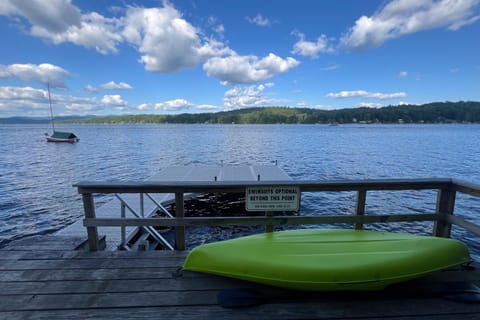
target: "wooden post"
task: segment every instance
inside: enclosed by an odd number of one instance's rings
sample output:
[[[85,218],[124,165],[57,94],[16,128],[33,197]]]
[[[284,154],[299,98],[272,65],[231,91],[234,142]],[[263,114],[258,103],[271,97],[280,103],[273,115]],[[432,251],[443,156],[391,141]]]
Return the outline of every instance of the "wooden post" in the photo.
[[[123,249],[125,249],[126,244],[127,246],[126,239],[126,228],[127,227],[123,226],[121,228],[121,242],[120,247]],[[123,202],[121,202],[121,218],[124,219],[126,218],[126,208]]]
[[[85,216],[85,218],[93,218],[93,220],[96,216],[95,211],[95,207],[93,197],[91,193],[84,193],[82,196],[84,208]],[[98,231],[97,227],[87,227],[87,231],[88,241],[90,251],[98,251],[99,248],[99,244]]]
[[[175,236],[176,234],[175,249],[178,250],[185,250],[185,226],[178,226],[180,227],[175,227]],[[184,197],[183,192],[176,192],[175,195],[176,214],[176,218],[183,218],[184,216]]]
[[[356,211],[356,215],[359,216],[363,216],[365,213],[366,196],[367,192],[366,190],[359,190],[357,193]],[[362,230],[363,228],[363,223],[356,223],[355,225],[355,229],[358,230]]]
[[[451,229],[451,223],[447,219],[447,215],[452,215],[454,211],[455,201],[456,195],[456,191],[449,189],[439,189],[437,197],[436,212],[444,216],[439,220],[435,221],[433,229],[433,235],[440,237],[450,237]]]

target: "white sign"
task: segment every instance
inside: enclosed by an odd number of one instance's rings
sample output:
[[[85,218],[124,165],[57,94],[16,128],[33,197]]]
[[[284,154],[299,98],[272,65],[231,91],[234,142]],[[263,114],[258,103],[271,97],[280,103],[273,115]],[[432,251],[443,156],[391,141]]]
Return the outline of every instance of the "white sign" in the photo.
[[[298,211],[300,202],[300,191],[299,187],[293,186],[276,186],[270,187],[261,186],[257,187],[247,187],[245,195],[246,197],[246,211]]]

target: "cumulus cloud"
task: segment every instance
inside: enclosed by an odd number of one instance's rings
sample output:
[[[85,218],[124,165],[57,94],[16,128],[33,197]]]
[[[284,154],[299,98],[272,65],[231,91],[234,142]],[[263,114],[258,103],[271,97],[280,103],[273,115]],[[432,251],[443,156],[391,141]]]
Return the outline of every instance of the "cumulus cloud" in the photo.
[[[475,10],[479,4],[479,0],[440,0],[436,1],[428,0],[395,0],[390,2],[370,17],[364,16],[360,17],[356,22],[342,38],[341,41],[343,45],[350,49],[356,50],[366,49],[380,46],[387,41],[408,34],[430,29],[445,27],[451,30],[457,30],[463,26],[473,23],[479,20],[480,16],[475,15]]]
[[[49,84],[53,87],[65,87],[64,80],[70,76],[69,72],[58,66],[46,63],[37,65],[33,64],[22,64],[0,65],[0,78],[12,78],[28,82],[40,83],[45,85]]]
[[[305,40],[305,35],[298,32],[293,32],[299,39],[294,45],[292,53],[313,58],[317,58],[320,53],[329,53],[334,52],[334,48],[329,44],[329,40],[326,35],[320,35],[316,41],[309,41]]]
[[[81,22],[81,14],[77,7],[71,4],[71,0],[49,0],[48,2],[41,0],[17,1],[19,0],[3,0],[0,3],[0,15],[11,15],[20,16],[30,21],[31,24],[48,32],[57,33],[65,32],[70,26],[80,26]]]
[[[183,99],[173,99],[175,100],[171,100],[155,104],[155,109],[159,110],[170,111],[176,111],[185,109],[190,107],[194,105],[187,100]]]
[[[4,87],[0,87],[0,110],[3,116],[8,116],[22,115],[46,117],[50,115],[49,111],[48,92],[46,89],[40,89],[29,87],[21,87],[8,86]],[[69,115],[78,115],[87,114],[92,111],[96,111],[101,109],[96,98],[87,98],[68,95],[56,94],[52,92],[51,96],[53,104],[54,112],[56,116]]]
[[[43,103],[44,107],[48,107],[48,92],[45,90],[37,89],[30,87],[20,87],[6,86],[4,87],[0,87],[0,101],[12,102],[17,103],[33,103],[34,109],[37,105],[37,103]]]
[[[21,114],[25,115],[44,116],[49,115],[48,108],[49,108],[48,97],[48,91],[44,89],[38,89],[30,87],[22,87],[7,86],[3,87],[0,87],[0,109],[4,115],[9,114],[16,115]],[[92,110],[98,105],[95,99],[91,98],[84,98],[65,95],[60,95],[52,93],[51,97],[53,102],[56,115],[75,114],[83,114],[83,111]]]
[[[119,95],[104,95],[101,101],[102,104],[104,105],[123,106],[127,105],[128,103],[127,101],[123,100],[121,96]]]
[[[84,89],[86,91],[93,94],[98,92],[98,89],[95,87],[89,84],[90,85],[85,86]]]
[[[266,84],[262,84],[255,86],[254,85],[245,87],[237,86],[225,92],[224,97],[224,107],[229,109],[234,108],[256,107],[261,106],[271,105],[280,101],[273,99],[266,96],[264,92],[266,88],[270,88],[274,85],[271,83]]]
[[[122,24],[121,19],[111,18],[107,18],[95,12],[84,14],[68,0],[61,0],[43,1],[39,0],[25,1],[5,0],[0,3],[0,15],[19,16],[28,20],[31,25],[30,31],[31,35],[43,38],[57,44],[69,42],[82,46],[95,49],[102,54],[113,53],[117,52],[116,46],[123,41],[122,37],[118,31]]]
[[[261,59],[256,56],[244,56],[234,55],[226,57],[215,57],[210,59],[203,65],[203,69],[207,72],[207,75],[219,78],[223,85],[246,84],[254,83],[267,80],[278,74],[284,73],[299,65],[299,62],[293,58],[289,57],[285,59],[279,57],[272,53]]]
[[[199,61],[198,49],[201,45],[195,28],[181,17],[180,13],[170,5],[166,5],[162,8],[151,8],[149,9],[133,7],[128,9],[125,19],[125,28],[123,31],[123,35],[127,41],[135,45],[142,55],[140,60],[148,71],[159,72],[173,72],[185,68],[193,68]]]
[[[113,81],[110,81],[110,82],[102,84],[100,86],[101,89],[110,90],[116,90],[114,89],[121,90],[127,90],[132,89],[134,88],[130,85],[124,82],[117,83]]]
[[[123,40],[122,36],[118,33],[118,29],[121,25],[121,20],[114,18],[107,18],[95,12],[81,15],[81,25],[71,25],[65,32],[57,33],[51,31],[34,25],[31,30],[32,35],[44,38],[49,40],[56,44],[67,42],[70,42],[88,48],[93,48],[101,54],[118,53],[117,45],[121,43]]]
[[[68,0],[39,1],[41,0],[23,1],[6,0],[0,3],[0,15],[6,15],[14,18],[21,17],[28,21],[31,35],[45,39],[55,44],[70,43],[88,48],[92,48],[102,54],[118,53],[119,45],[126,43],[139,52],[139,61],[147,71],[163,73],[175,72],[188,68],[194,68],[201,64],[209,76],[219,77],[223,84],[252,83],[268,79],[277,74],[286,72],[300,63],[292,58],[281,58],[273,54],[261,58],[254,56],[240,56],[223,42],[205,35],[203,31],[190,24],[174,6],[166,0],[161,7],[151,8],[132,6],[126,8],[121,17],[106,17],[96,12],[83,13]],[[217,25],[216,32],[221,35],[224,30],[223,25]],[[258,19],[252,19],[265,24],[265,18],[257,15]],[[91,87],[85,88],[91,91]]]
[[[384,107],[384,105],[379,103],[369,102],[361,102],[358,106],[358,107],[373,108],[379,108]]]
[[[271,23],[269,19],[264,17],[260,14],[258,14],[254,17],[247,17],[245,18],[249,23],[257,25],[257,26],[266,27],[271,25]]]
[[[144,103],[137,105],[135,108],[135,109],[143,111],[151,109],[151,104],[145,103]]]
[[[408,76],[408,72],[406,71],[403,71],[399,72],[398,76],[399,78],[403,78]]]
[[[65,109],[76,115],[80,114],[84,114],[97,109],[98,108],[96,103],[71,103],[65,105]]]
[[[125,20],[125,27],[123,31],[124,38],[130,43],[137,47],[141,55],[140,62],[144,64],[146,70],[154,72],[173,72],[187,68],[192,68],[212,56],[217,56],[232,53],[232,50],[228,48],[221,42],[206,38],[199,38],[200,31],[184,19],[182,17],[179,11],[169,4],[165,3],[163,8],[128,8]]]
[[[406,93],[402,92],[392,93],[386,93],[370,92],[362,90],[358,90],[354,91],[342,91],[335,93],[328,93],[325,97],[332,98],[363,98],[386,99],[390,99],[406,97]]]

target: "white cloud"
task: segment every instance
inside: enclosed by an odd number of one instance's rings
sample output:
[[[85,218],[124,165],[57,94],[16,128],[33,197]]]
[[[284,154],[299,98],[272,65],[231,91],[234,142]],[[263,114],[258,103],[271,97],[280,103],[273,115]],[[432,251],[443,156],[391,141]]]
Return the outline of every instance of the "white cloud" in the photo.
[[[45,85],[49,84],[53,87],[65,87],[64,80],[70,76],[69,72],[60,67],[46,63],[37,65],[33,64],[22,64],[0,65],[0,78],[14,78],[23,81],[40,83]]]
[[[151,104],[145,103],[138,105],[135,107],[135,109],[143,111],[151,109]]]
[[[225,92],[224,97],[224,108],[236,108],[255,107],[271,105],[281,101],[267,97],[264,93],[265,88],[270,88],[274,85],[271,83],[266,84],[262,84],[255,86],[254,85],[245,87],[236,86],[233,88]]]
[[[155,104],[155,109],[157,109],[167,111],[173,111],[182,110],[190,107],[194,105],[188,101],[184,99],[173,99],[175,100],[171,100]]]
[[[85,86],[84,90],[88,92],[93,94],[98,92],[98,89],[95,87],[89,84],[90,85]]]
[[[335,93],[328,93],[325,97],[332,98],[356,98],[360,97],[363,98],[386,99],[390,99],[406,97],[406,93],[402,92],[392,93],[381,93],[377,92],[375,93],[362,90],[356,90],[354,91],[342,91]]]
[[[47,90],[36,89],[31,87],[20,87],[6,86],[4,87],[0,87],[0,101],[7,103],[12,102],[10,103],[15,104],[32,103],[32,107],[34,108],[38,107],[39,102],[42,107],[48,107],[48,94]]]
[[[379,108],[384,107],[384,105],[379,103],[367,102],[362,102],[360,103],[359,103],[358,107],[375,108]]]
[[[212,56],[216,56],[232,52],[230,49],[225,47],[223,43],[210,39],[201,39],[199,36],[200,32],[193,26],[182,18],[181,14],[172,6],[168,3],[164,3],[164,8],[129,8],[125,17],[125,27],[123,31],[123,35],[127,41],[137,47],[138,50],[142,55],[139,61],[144,64],[146,70],[154,72],[174,72],[182,69],[195,67],[196,65]]]
[[[451,25],[448,29],[454,31],[458,30],[459,29],[464,26],[466,26],[474,23],[480,20],[480,14],[469,19],[463,20],[462,20]]]
[[[397,38],[404,35],[418,32],[424,30],[446,27],[452,30],[457,30],[464,25],[476,22],[480,16],[474,16],[475,9],[479,4],[479,0],[441,0],[437,1],[427,0],[395,0],[390,2],[370,17],[364,16],[360,17],[341,40],[342,44],[351,49],[366,49],[380,46],[386,41]]]
[[[84,114],[87,112],[92,111],[97,109],[97,105],[94,103],[73,103],[65,105],[65,109],[71,111],[72,114]]]
[[[6,87],[0,87],[0,109],[4,115],[9,114],[16,115],[20,114],[24,115],[41,116],[45,117],[50,115],[48,110],[49,106],[48,97],[48,91],[44,89],[38,89],[30,87],[16,87],[8,86]],[[55,115],[76,114],[81,114],[86,111],[95,109],[98,105],[95,99],[61,95],[52,93],[52,99]]]
[[[36,89],[31,87],[0,87],[0,110],[3,116],[16,116],[20,115],[29,116],[42,116],[46,117],[50,115],[48,108],[48,94],[47,90]]]
[[[123,90],[127,90],[132,89],[134,88],[130,85],[124,82],[117,83],[113,81],[109,81],[111,82],[105,83],[100,85],[100,88],[107,90],[116,90],[114,89]]]
[[[20,16],[29,20],[31,24],[37,27],[49,31],[47,32],[58,33],[65,32],[70,26],[79,26],[81,22],[81,14],[79,9],[73,5],[72,5],[70,0],[51,0],[47,1],[39,0],[20,1],[16,0],[2,0],[0,3],[0,15],[9,15]]]
[[[123,39],[118,30],[121,24],[121,20],[114,18],[107,18],[95,12],[82,15],[82,20],[80,26],[74,25],[70,26],[67,30],[61,33],[54,33],[49,30],[33,25],[31,31],[33,35],[48,39],[54,43],[58,44],[66,42],[70,42],[88,48],[93,48],[101,54],[118,53],[117,45],[123,41]]]
[[[328,44],[329,40],[326,35],[320,35],[315,42],[305,40],[305,35],[298,32],[294,32],[294,35],[298,36],[299,40],[295,43],[293,48],[292,53],[313,58],[317,58],[320,53],[329,53],[334,52],[334,48]]]
[[[104,96],[101,101],[101,103],[105,105],[124,106],[128,104],[128,102],[122,99],[123,98],[119,95],[104,95]]]
[[[408,72],[406,71],[403,71],[399,72],[398,76],[399,78],[403,78],[408,76]]]
[[[214,31],[218,34],[219,34],[223,36],[224,31],[225,33],[225,29],[223,25],[224,24],[220,24],[214,28]]]
[[[38,0],[26,1],[4,0],[0,5],[0,14],[10,16],[19,16],[28,20],[31,26],[30,31],[32,35],[46,39],[56,44],[68,42],[89,48],[94,48],[99,52],[103,54],[113,53],[117,52],[116,46],[123,41],[122,37],[118,31],[122,24],[122,19],[111,18],[107,18],[95,12],[85,14],[81,14],[80,10],[72,4],[70,0],[56,0],[46,1]]]
[[[279,57],[272,53],[261,59],[256,56],[242,56],[234,55],[222,58],[223,57],[215,57],[210,59],[204,64],[203,68],[207,73],[208,76],[218,77],[223,85],[246,84],[258,82],[267,80],[278,74],[284,73],[299,65],[299,62],[293,58],[289,57],[285,59]]]
[[[257,14],[256,16],[252,18],[250,17],[246,17],[246,19],[249,23],[254,24],[258,26],[264,27],[272,25],[269,19],[264,17],[260,14]]]
[[[6,15],[15,18],[19,16],[28,20],[31,35],[48,40],[55,44],[68,42],[88,48],[93,48],[102,54],[117,53],[119,44],[126,43],[134,47],[140,54],[139,60],[147,71],[168,73],[196,67],[201,63],[205,63],[203,67],[209,76],[218,77],[224,84],[251,83],[268,79],[277,74],[286,72],[300,63],[291,57],[283,59],[273,54],[261,58],[254,56],[239,56],[223,42],[206,36],[203,31],[198,29],[183,18],[181,13],[167,1],[163,1],[163,6],[152,8],[129,6],[121,17],[108,18],[96,12],[83,13],[68,0],[39,1],[41,0],[23,1],[6,0],[0,3],[0,15]],[[221,38],[225,28],[220,24],[215,29]],[[265,19],[256,19],[264,24]],[[92,86],[85,89],[92,92]],[[58,21],[51,22],[56,17]]]

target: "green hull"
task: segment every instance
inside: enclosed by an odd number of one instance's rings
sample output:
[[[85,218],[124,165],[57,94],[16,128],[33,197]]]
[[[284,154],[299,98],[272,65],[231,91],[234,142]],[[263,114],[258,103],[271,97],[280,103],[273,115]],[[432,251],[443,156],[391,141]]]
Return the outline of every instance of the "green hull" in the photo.
[[[213,274],[291,289],[318,291],[363,290],[380,290],[391,284],[408,280],[470,261],[468,249],[462,242],[452,239],[396,233],[355,230],[304,229],[261,234],[202,245],[193,249],[188,256],[183,269]]]

